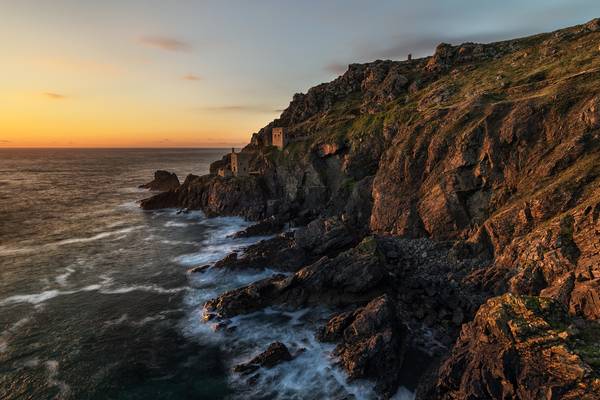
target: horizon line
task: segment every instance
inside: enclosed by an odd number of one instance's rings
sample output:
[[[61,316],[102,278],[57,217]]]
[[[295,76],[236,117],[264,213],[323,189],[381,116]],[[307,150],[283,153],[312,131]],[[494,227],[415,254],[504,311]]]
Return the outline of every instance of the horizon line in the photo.
[[[0,146],[0,150],[29,149],[227,149],[232,147],[237,148],[242,148],[247,145],[233,145],[221,146],[152,146]]]

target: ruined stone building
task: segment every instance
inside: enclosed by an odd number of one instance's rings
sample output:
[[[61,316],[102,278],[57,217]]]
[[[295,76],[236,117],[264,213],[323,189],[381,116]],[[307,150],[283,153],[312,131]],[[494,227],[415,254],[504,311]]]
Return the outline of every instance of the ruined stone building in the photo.
[[[281,127],[277,127],[272,129],[272,145],[280,149],[284,149],[283,148],[286,144],[286,134],[285,129]]]
[[[222,177],[228,177],[232,175],[232,171],[231,171],[230,167],[219,167],[216,174]]]
[[[236,153],[232,147],[232,151],[230,157],[230,168],[233,176],[248,176],[250,172],[250,168],[249,164],[252,155],[248,153],[244,153],[242,152]]]

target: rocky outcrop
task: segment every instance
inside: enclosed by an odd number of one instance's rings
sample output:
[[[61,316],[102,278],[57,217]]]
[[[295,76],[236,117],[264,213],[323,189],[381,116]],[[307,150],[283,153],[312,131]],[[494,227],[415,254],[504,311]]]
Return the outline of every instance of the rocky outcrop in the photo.
[[[377,246],[373,239],[365,239],[360,245],[342,253],[333,258],[324,257],[312,264],[303,268],[291,276],[279,275],[256,282],[248,286],[227,292],[205,304],[205,318],[210,319],[215,317],[226,318],[255,311],[270,305],[283,305],[295,307],[322,304],[333,306],[341,306],[355,303],[369,299],[383,290],[386,273],[377,255]]]
[[[225,178],[213,175],[199,176],[189,175],[181,186],[175,189],[141,201],[141,207],[147,210],[166,208],[174,208],[197,209],[202,210],[207,216],[226,215],[240,215],[252,220],[260,220],[266,216],[267,208],[267,201],[271,194],[268,188],[260,177]]]
[[[393,301],[385,295],[373,300],[363,307],[353,312],[348,312],[337,315],[332,318],[319,334],[319,339],[323,341],[339,342],[335,351],[341,365],[351,379],[366,378],[375,379],[378,383],[378,388],[381,393],[393,394],[397,387],[399,378],[398,374],[402,365],[404,356],[407,328],[397,319]]]
[[[140,188],[148,189],[154,191],[158,191],[165,192],[177,189],[180,185],[179,179],[175,173],[171,173],[167,171],[161,170],[157,170],[154,174],[154,179],[150,182],[140,186]]]
[[[214,264],[214,268],[245,269],[262,269],[269,268],[280,271],[286,271],[295,272],[315,257],[296,245],[293,235],[290,233],[285,233],[274,238],[261,241],[246,248],[241,252],[241,255],[236,252],[231,253],[223,259]]]
[[[465,325],[457,342],[449,357],[442,365],[432,387],[420,390],[420,399],[499,399],[516,398],[525,400],[532,399],[600,399],[600,379],[592,366],[588,362],[597,362],[597,341],[589,337],[591,332],[597,332],[598,327],[584,326],[580,328],[570,326],[568,317],[561,305],[551,300],[535,297],[519,297],[508,294],[490,300],[479,310],[473,322]],[[596,350],[589,351],[590,346]]]
[[[289,361],[293,358],[288,349],[282,342],[274,342],[262,353],[258,355],[248,362],[240,364],[234,367],[234,372],[244,374],[248,374],[254,372],[260,368],[271,368],[283,362]]]

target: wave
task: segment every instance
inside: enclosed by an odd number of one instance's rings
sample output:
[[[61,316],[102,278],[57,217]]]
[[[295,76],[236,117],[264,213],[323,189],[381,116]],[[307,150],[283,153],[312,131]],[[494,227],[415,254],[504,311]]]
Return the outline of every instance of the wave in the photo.
[[[70,392],[70,387],[63,381],[57,379],[59,371],[59,362],[55,360],[49,360],[44,363],[46,368],[48,375],[47,381],[49,386],[53,387],[57,387],[59,390],[59,394],[55,397],[58,399],[67,398]]]
[[[9,340],[16,334],[19,329],[32,319],[29,317],[24,317],[13,324],[7,329],[0,334],[0,353],[6,352],[8,348]]]
[[[103,294],[121,294],[128,293],[136,291],[140,291],[164,294],[177,293],[188,290],[190,289],[187,287],[168,288],[163,288],[157,285],[135,285],[133,286],[129,286],[112,289],[101,289],[99,292]]]
[[[64,287],[67,286],[67,281],[70,275],[74,273],[75,269],[68,267],[66,268],[65,269],[65,273],[62,274],[55,277],[55,280],[59,285]]]
[[[189,290],[189,287],[164,288],[157,285],[137,285],[113,288],[105,284],[107,281],[105,280],[104,284],[93,284],[78,289],[68,290],[60,290],[56,289],[48,290],[39,293],[22,295],[14,295],[0,301],[0,306],[4,306],[22,303],[27,303],[37,305],[59,296],[69,295],[82,292],[97,291],[102,294],[123,294],[135,291],[141,291],[162,294],[168,294],[177,293]]]
[[[4,246],[0,246],[0,256],[9,256],[23,254],[35,253],[44,250],[56,248],[67,245],[91,242],[114,236],[118,236],[131,233],[132,232],[144,228],[144,226],[134,226],[113,231],[102,232],[90,237],[72,238],[58,241],[37,246],[14,248]]]

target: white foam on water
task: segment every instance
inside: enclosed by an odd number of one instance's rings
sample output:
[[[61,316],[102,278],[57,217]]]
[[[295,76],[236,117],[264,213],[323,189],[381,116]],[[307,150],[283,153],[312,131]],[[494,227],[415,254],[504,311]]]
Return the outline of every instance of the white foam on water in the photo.
[[[9,328],[8,328],[0,334],[0,353],[5,353],[8,349],[9,343],[11,338],[16,335],[19,329],[32,319],[29,317],[25,317],[12,324]]]
[[[293,399],[316,398],[341,399],[353,398],[359,400],[375,399],[374,385],[370,382],[362,381],[348,382],[346,374],[335,364],[336,360],[332,355],[335,345],[319,342],[315,337],[316,328],[325,322],[330,312],[324,309],[304,309],[291,311],[275,308],[267,308],[258,312],[228,319],[226,329],[216,329],[219,324],[212,322],[201,323],[201,314],[197,309],[190,315],[184,330],[189,335],[196,338],[203,343],[212,342],[219,345],[232,357],[229,367],[248,361],[266,349],[272,342],[279,341],[286,345],[294,357],[292,361],[282,363],[270,369],[260,368],[254,384],[247,383],[248,376],[231,373],[230,382],[235,390],[234,399],[241,399],[266,397],[276,399]]]
[[[169,221],[164,224],[165,227],[186,227],[190,225],[189,223],[173,221]]]
[[[104,322],[104,325],[107,326],[119,325],[125,323],[129,318],[128,314],[124,313],[119,318],[111,320],[108,320]]]
[[[120,294],[129,293],[135,291],[139,291],[155,293],[164,294],[173,293],[177,293],[189,290],[188,286],[184,287],[170,288],[164,288],[157,285],[135,285],[131,286],[128,286],[116,288],[102,288],[99,292],[103,294]]]
[[[26,295],[17,295],[11,296],[1,301],[0,302],[0,306],[8,305],[18,303],[23,303],[38,304],[43,302],[47,300],[58,296],[62,294],[68,294],[73,293],[72,291],[66,292],[62,292],[59,290],[54,289],[52,290],[47,290],[39,293]]]
[[[38,305],[56,297],[65,295],[69,295],[81,292],[97,291],[102,294],[122,294],[137,291],[141,291],[162,294],[177,293],[189,290],[189,287],[165,288],[155,285],[137,285],[121,287],[114,287],[111,285],[112,279],[109,277],[102,277],[101,283],[88,285],[77,289],[69,290],[60,290],[56,289],[46,290],[39,293],[12,296],[0,301],[0,306],[4,306],[21,303],[26,303]]]
[[[201,219],[198,223],[207,227],[210,231],[208,238],[198,244],[199,250],[198,252],[182,255],[175,258],[174,262],[186,267],[215,263],[230,253],[236,251],[270,237],[271,236],[231,239],[229,236],[246,228],[250,224],[238,217],[219,217],[210,219]],[[188,218],[197,218],[188,216]]]
[[[59,285],[63,287],[67,286],[67,281],[69,276],[75,272],[76,271],[72,268],[69,267],[65,268],[65,272],[63,274],[59,275],[55,278],[55,280]]]
[[[136,211],[140,211],[139,201],[130,201],[120,204],[118,207],[128,210]]]
[[[391,399],[392,400],[415,400],[416,394],[413,392],[404,387],[400,387],[396,393]]]
[[[13,248],[5,246],[0,246],[0,256],[9,256],[21,254],[26,254],[38,252],[45,250],[56,248],[67,245],[91,242],[104,239],[113,236],[120,236],[144,228],[144,226],[133,226],[131,227],[125,228],[113,231],[102,232],[89,237],[71,238],[58,241],[37,246],[22,247],[18,248]]]
[[[170,240],[164,239],[166,240],[161,240],[161,243],[174,246],[179,245],[195,245],[196,243],[188,241],[184,241]]]
[[[48,376],[47,380],[49,385],[55,387],[59,388],[59,393],[56,398],[61,399],[65,398],[69,395],[70,391],[70,387],[66,383],[62,381],[57,379],[59,371],[59,362],[54,360],[49,360],[45,362],[45,366],[47,370]]]

